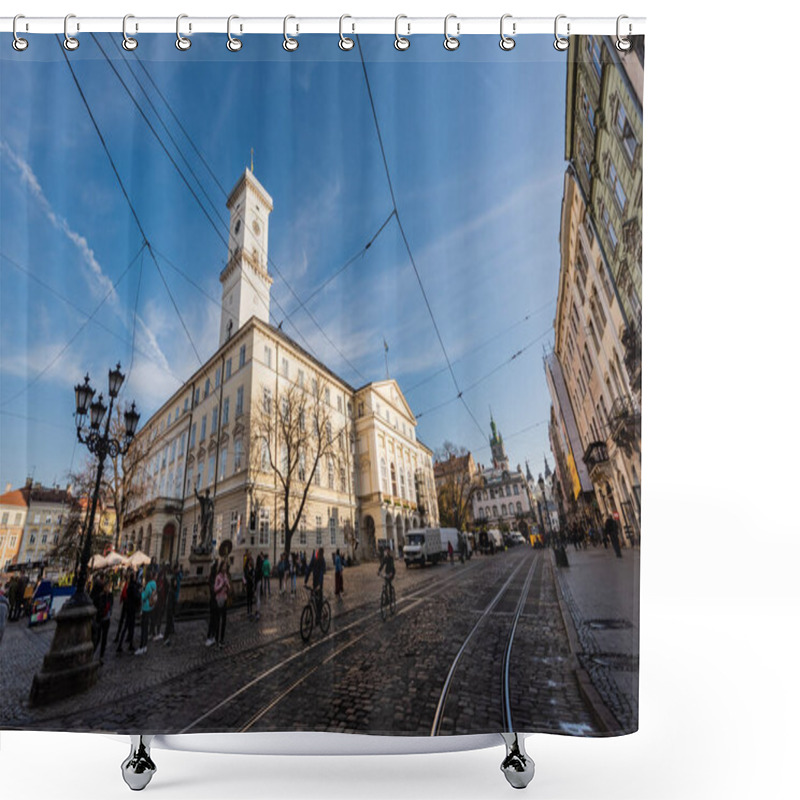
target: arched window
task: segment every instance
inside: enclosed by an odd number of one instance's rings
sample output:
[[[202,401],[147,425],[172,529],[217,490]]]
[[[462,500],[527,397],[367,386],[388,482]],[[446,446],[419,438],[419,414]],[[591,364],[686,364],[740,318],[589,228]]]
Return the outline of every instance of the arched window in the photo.
[[[516,504],[516,510],[518,514],[521,514],[522,512],[522,506],[521,502],[518,501]]]
[[[498,506],[494,505],[492,507],[492,515],[493,517],[497,517],[497,507]]]
[[[397,487],[396,468],[393,461],[390,465],[391,477],[391,488],[393,496],[398,496]]]
[[[399,471],[400,485],[400,496],[405,498],[406,494],[405,483],[405,472],[401,467]]]
[[[388,478],[386,460],[382,456],[381,461],[381,477],[381,490],[385,492],[388,491]]]
[[[506,504],[502,504],[501,509],[503,517],[507,515],[507,508]]]

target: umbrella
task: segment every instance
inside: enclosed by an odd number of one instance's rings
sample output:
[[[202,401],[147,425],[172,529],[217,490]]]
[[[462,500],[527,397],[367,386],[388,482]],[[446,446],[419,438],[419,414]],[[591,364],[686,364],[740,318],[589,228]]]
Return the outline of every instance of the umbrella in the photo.
[[[93,569],[99,569],[108,566],[106,559],[100,554],[96,554],[92,556],[89,562],[89,567]]]
[[[149,565],[151,561],[150,557],[138,549],[129,559],[129,564],[134,567],[137,567],[141,565]]]
[[[129,560],[121,554],[115,551],[110,551],[105,558],[106,565],[110,567],[121,565],[127,566],[129,564]]]

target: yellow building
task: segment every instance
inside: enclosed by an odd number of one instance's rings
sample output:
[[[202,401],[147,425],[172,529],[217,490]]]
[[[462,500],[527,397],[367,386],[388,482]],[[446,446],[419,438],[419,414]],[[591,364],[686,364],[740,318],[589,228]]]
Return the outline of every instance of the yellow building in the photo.
[[[8,485],[4,494],[0,496],[0,572],[6,570],[8,566],[17,563],[18,556],[23,536],[28,507],[28,497],[25,489],[10,490],[12,486]]]

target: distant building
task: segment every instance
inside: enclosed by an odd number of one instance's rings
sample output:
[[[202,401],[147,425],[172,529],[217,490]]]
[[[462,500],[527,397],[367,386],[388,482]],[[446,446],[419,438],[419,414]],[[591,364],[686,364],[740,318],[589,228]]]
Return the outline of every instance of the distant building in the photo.
[[[21,546],[28,507],[28,495],[25,488],[12,490],[9,483],[4,494],[0,496],[0,572],[6,570],[9,566],[18,562],[19,551]]]
[[[513,472],[509,466],[509,460],[506,454],[502,437],[492,417],[491,422],[492,435],[490,442],[493,462],[491,467],[479,467],[478,479],[481,487],[474,493],[472,503],[475,523],[490,528],[496,528],[501,525],[506,526],[511,530],[524,528],[535,521],[527,482],[519,464]]]
[[[478,470],[470,452],[463,455],[451,454],[447,460],[434,462],[434,476],[439,508],[439,517],[445,527],[455,527],[461,530],[473,527],[474,516],[471,498],[478,486]]]
[[[227,264],[220,274],[222,293],[219,348],[144,424],[135,438],[145,453],[136,481],[136,497],[123,522],[123,547],[141,549],[158,560],[186,560],[202,537],[200,504],[195,493],[214,499],[213,546],[229,543],[238,566],[246,549],[268,552],[274,558],[281,554],[286,542],[281,474],[293,474],[289,508],[298,507],[306,484],[309,492],[290,548],[306,552],[318,546],[373,558],[381,541],[401,548],[408,528],[438,523],[431,451],[416,438],[416,420],[394,379],[353,387],[289,337],[280,327],[269,324],[268,222],[274,201],[248,168],[229,195],[230,226]],[[281,423],[291,418],[289,395],[323,407],[328,424],[326,454],[313,470],[308,447],[290,453],[279,433]],[[310,438],[304,411],[297,423],[306,439]]]
[[[70,490],[57,487],[44,487],[38,483],[32,483],[26,487],[29,502],[26,521],[17,563],[31,563],[48,561],[50,549],[57,543],[64,530],[73,500]]]

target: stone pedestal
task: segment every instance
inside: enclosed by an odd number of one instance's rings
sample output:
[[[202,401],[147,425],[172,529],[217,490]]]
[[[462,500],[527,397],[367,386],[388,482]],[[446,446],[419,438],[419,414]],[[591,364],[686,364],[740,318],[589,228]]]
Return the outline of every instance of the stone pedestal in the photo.
[[[35,706],[43,705],[89,689],[97,681],[98,662],[93,661],[92,622],[98,612],[91,602],[84,604],[65,605],[56,617],[56,629],[50,650],[44,659],[42,668],[34,677],[30,693],[30,703]]]

